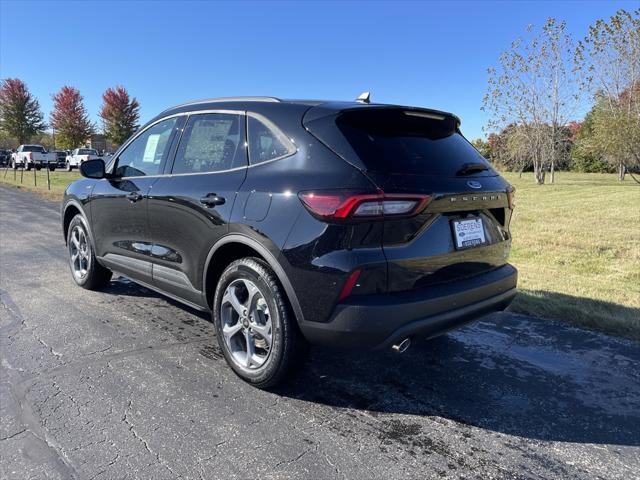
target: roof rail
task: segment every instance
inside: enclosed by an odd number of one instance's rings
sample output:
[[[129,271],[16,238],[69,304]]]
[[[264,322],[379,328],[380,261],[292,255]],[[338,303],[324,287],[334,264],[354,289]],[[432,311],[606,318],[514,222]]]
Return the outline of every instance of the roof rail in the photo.
[[[165,110],[168,110],[187,106],[207,103],[226,102],[252,101],[259,102],[281,102],[280,98],[265,96],[239,96],[235,97],[224,97],[208,99],[204,99],[192,101],[177,105]]]

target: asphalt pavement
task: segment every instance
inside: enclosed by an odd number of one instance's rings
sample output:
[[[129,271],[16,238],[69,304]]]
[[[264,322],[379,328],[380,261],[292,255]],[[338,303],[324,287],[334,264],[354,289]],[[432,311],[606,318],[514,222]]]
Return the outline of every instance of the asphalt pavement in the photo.
[[[640,345],[556,322],[508,313],[494,314],[470,326],[431,341],[416,341],[406,354],[347,352],[313,349],[305,369],[295,380],[274,392],[259,391],[240,381],[224,363],[209,316],[189,309],[122,278],[115,278],[103,292],[84,291],[72,282],[61,232],[58,206],[14,189],[0,187],[0,478],[155,479],[355,479],[446,478],[487,479],[563,478],[640,479]]]

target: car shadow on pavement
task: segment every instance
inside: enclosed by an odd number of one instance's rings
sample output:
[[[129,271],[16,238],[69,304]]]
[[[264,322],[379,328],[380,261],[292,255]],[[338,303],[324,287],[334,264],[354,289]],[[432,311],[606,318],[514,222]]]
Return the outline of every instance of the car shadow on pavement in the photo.
[[[537,440],[640,446],[640,381],[637,366],[640,362],[640,346],[554,322],[502,312],[459,331],[431,340],[419,340],[405,353],[400,355],[386,351],[349,353],[314,349],[306,366],[293,382],[278,390],[280,395],[343,409],[363,410],[383,421],[385,413],[446,418],[466,427],[474,427]],[[407,418],[403,427],[394,426],[394,434],[413,431],[420,426]]]
[[[403,418],[401,426],[398,419],[384,414],[398,414],[447,419],[472,432],[474,427],[526,438],[550,441],[640,446],[640,344],[573,327],[563,323],[505,312],[487,317],[465,328],[431,340],[414,339],[411,347],[405,354],[396,354],[389,351],[357,352],[312,348],[309,359],[291,381],[273,390],[274,394],[331,408],[326,414],[334,415],[355,410],[365,412],[381,421],[383,426],[390,422],[395,436],[421,429],[417,419]],[[161,327],[185,340],[190,333],[184,330],[184,324],[212,337],[210,346],[201,350],[201,354],[211,359],[222,359],[210,323],[210,315],[190,308],[120,277],[102,291],[110,295],[136,297],[157,305],[175,306],[185,315],[168,315]]]

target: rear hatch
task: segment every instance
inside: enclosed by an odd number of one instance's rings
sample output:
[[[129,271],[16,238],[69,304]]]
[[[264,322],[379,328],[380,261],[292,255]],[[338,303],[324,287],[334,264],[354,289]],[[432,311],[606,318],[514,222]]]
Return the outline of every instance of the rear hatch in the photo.
[[[361,169],[381,191],[387,194],[425,194],[430,196],[430,203],[418,214],[407,218],[384,218],[383,248],[388,262],[388,291],[403,291],[466,278],[494,269],[506,263],[510,245],[509,222],[511,211],[509,207],[511,188],[459,132],[459,120],[453,115],[430,110],[399,107],[359,106],[323,115],[310,113],[305,118],[305,127],[346,161]]]

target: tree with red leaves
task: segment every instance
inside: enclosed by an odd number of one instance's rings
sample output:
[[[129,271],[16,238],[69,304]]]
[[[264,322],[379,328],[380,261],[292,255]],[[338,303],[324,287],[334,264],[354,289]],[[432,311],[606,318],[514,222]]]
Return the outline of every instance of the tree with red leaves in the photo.
[[[43,120],[43,115],[40,109],[39,102],[29,91],[26,85],[22,80],[14,78],[8,78],[3,80],[0,86],[0,129],[9,136],[17,139],[19,143],[27,143],[31,137],[44,131],[46,126]]]
[[[103,95],[103,104],[99,114],[103,122],[104,131],[107,139],[119,146],[138,129],[139,111],[140,106],[136,98],[131,98],[126,89],[122,86],[117,86],[114,88],[108,88]]]
[[[95,132],[95,128],[88,115],[83,103],[83,98],[79,91],[73,87],[67,86],[63,86],[59,92],[52,96],[54,108],[50,115],[50,122],[52,127],[56,129],[56,147],[66,149],[72,149],[83,145],[86,140]]]
[[[575,142],[578,134],[583,125],[584,122],[580,122],[573,120],[567,124],[567,127],[570,135],[569,139],[571,142]]]

